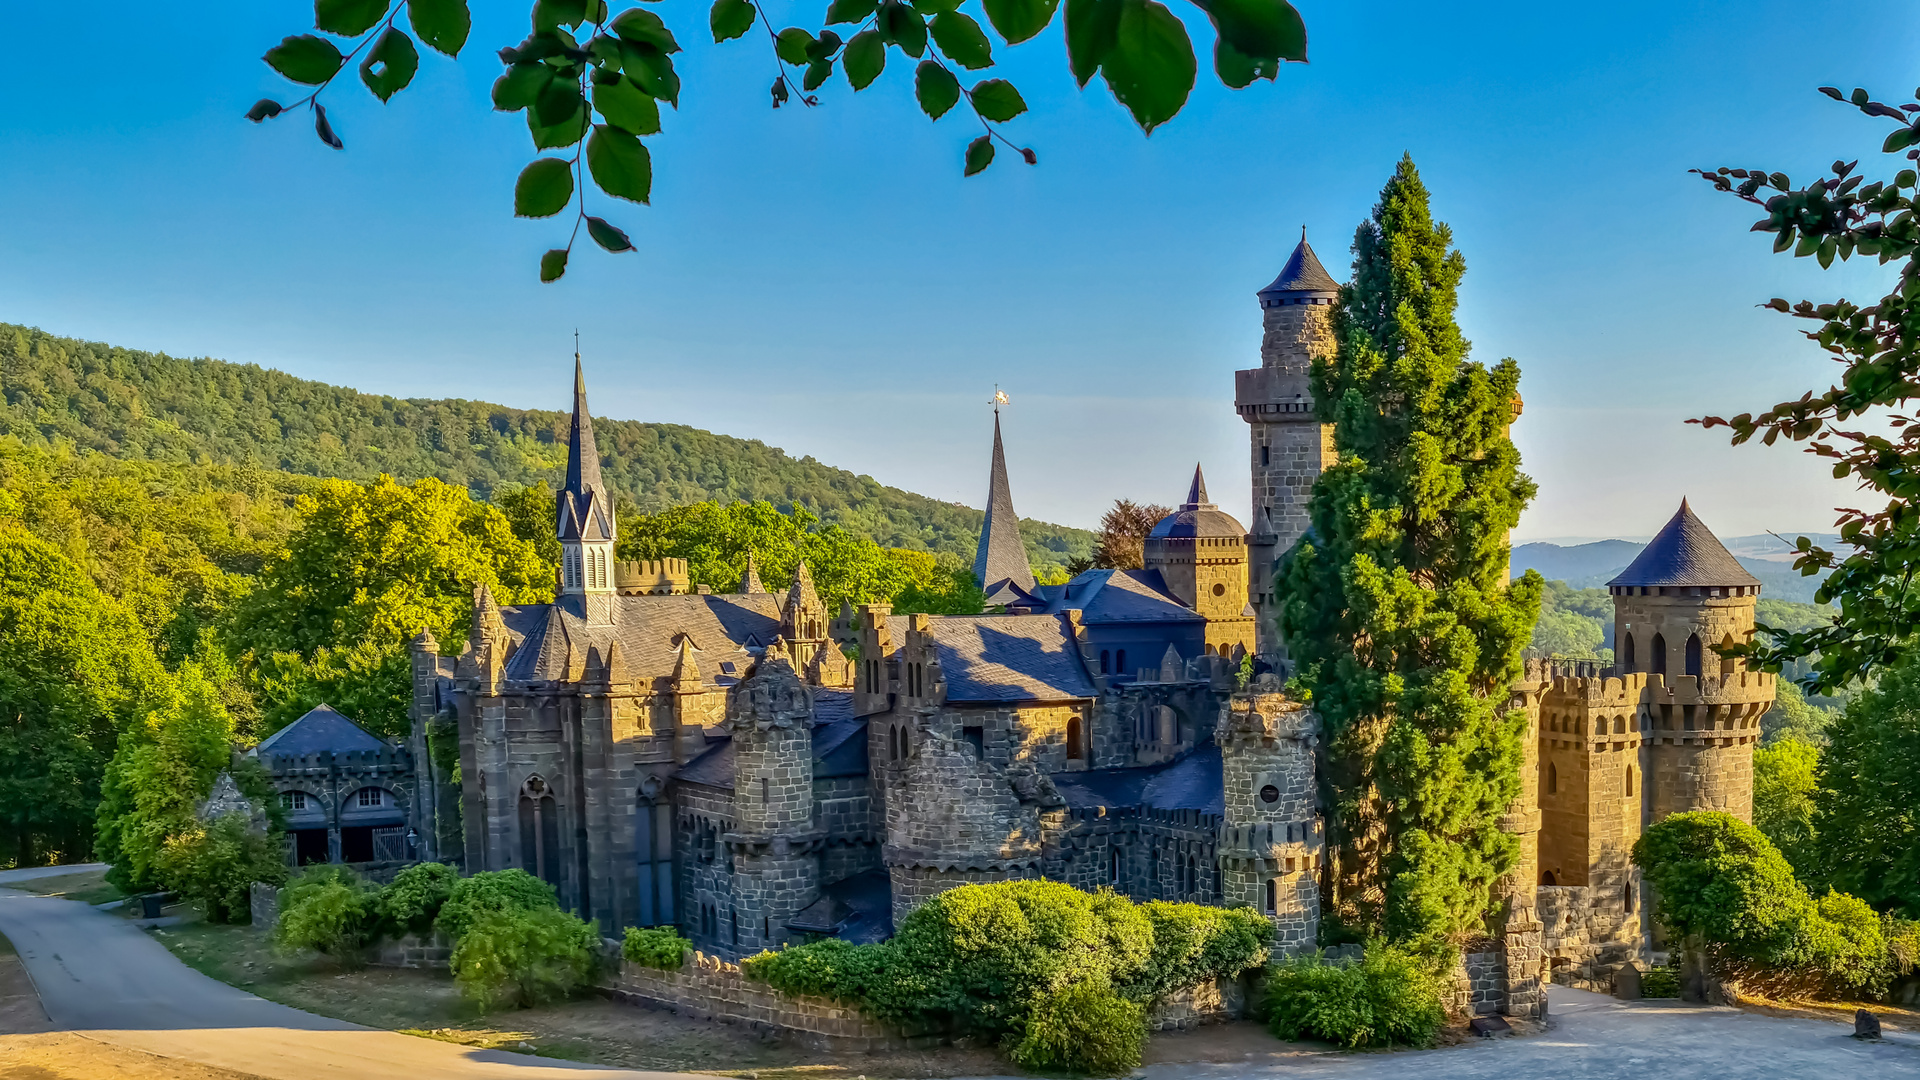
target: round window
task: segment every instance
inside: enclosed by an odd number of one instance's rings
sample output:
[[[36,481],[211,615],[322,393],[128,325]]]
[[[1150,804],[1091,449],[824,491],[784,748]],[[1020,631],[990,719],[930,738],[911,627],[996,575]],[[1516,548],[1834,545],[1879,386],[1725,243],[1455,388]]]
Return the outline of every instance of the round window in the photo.
[[[1212,591],[1213,595],[1217,597],[1225,595],[1226,589],[1226,585],[1217,583],[1213,586]]]
[[[1277,802],[1280,796],[1279,790],[1274,785],[1266,785],[1261,788],[1259,794],[1260,798],[1263,802],[1271,804]]]

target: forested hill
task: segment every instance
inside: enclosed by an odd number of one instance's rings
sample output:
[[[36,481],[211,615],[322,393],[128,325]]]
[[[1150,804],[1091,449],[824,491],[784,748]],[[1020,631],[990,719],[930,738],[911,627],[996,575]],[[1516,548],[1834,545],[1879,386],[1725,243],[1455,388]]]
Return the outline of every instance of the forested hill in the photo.
[[[483,498],[506,485],[558,484],[564,473],[567,417],[562,413],[457,399],[395,399],[295,377],[254,365],[186,359],[49,335],[36,329],[0,323],[0,431],[33,442],[59,439],[118,458],[239,465],[250,464],[302,474],[364,480],[384,472],[404,481],[429,476],[464,485]],[[971,561],[983,515],[980,511],[919,495],[765,445],[680,425],[595,418],[604,476],[617,493],[647,513],[700,500],[766,500],[784,509],[797,505],[885,546],[950,552]],[[1095,536],[1087,531],[1023,520],[1022,530],[1037,573],[1092,552]]]

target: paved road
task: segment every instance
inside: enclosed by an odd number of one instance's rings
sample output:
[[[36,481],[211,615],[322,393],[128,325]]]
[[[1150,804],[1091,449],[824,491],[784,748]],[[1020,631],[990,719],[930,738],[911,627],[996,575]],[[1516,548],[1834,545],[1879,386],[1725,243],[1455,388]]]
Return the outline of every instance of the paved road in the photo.
[[[70,864],[0,871],[0,885],[42,878],[78,874],[107,869],[107,864],[96,863]]]
[[[13,943],[38,989],[43,1006],[56,1028],[171,1058],[181,1058],[273,1080],[423,1080],[584,1080],[582,1072],[609,1080],[693,1080],[681,1074],[606,1069],[499,1051],[485,1051],[348,1024],[270,1002],[193,971],[130,921],[101,913],[81,903],[0,888],[0,929]]]

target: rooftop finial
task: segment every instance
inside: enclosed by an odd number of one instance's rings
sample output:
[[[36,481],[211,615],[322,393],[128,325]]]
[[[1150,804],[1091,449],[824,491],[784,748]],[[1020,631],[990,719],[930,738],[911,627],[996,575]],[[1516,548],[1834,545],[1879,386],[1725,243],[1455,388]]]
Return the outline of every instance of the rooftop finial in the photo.
[[[1001,405],[1010,404],[1010,399],[996,384],[993,397],[990,400],[997,419]]]

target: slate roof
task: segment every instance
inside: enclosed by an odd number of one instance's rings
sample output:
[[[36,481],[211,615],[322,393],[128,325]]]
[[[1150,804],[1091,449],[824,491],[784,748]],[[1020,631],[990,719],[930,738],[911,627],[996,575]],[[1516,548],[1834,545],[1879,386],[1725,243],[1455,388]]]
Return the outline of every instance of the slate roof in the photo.
[[[391,744],[368,732],[346,716],[323,704],[311,710],[259,743],[252,752],[255,756],[269,755],[292,756],[328,752],[341,753],[391,749]]]
[[[1761,583],[1748,573],[1697,517],[1684,499],[1675,515],[1620,574],[1607,583],[1611,586],[1755,586]]]
[[[578,652],[582,664],[589,648],[599,648],[603,659],[616,634],[619,638],[630,679],[640,680],[671,676],[675,670],[680,636],[691,636],[697,664],[709,684],[723,673],[722,663],[734,663],[736,674],[743,673],[755,657],[744,644],[751,637],[764,645],[779,636],[779,598],[767,593],[615,596],[615,624],[589,627],[577,612],[578,597],[566,597],[561,604],[502,608],[501,614],[517,647],[507,665],[506,677],[517,682],[564,678],[567,651]]]
[[[1221,753],[1217,745],[1209,740],[1175,761],[1153,766],[1051,774],[1051,779],[1070,808],[1145,806],[1165,810],[1191,809],[1219,815],[1224,813],[1224,793]]]
[[[832,934],[855,944],[876,943],[892,936],[891,887],[887,872],[882,869],[874,869],[824,886],[821,897],[813,904],[792,916],[785,925],[791,928],[813,933]]]
[[[1203,617],[1183,604],[1167,590],[1160,572],[1156,570],[1087,570],[1062,586],[1046,587],[1047,613],[1058,614],[1070,609],[1081,609],[1083,622],[1089,625],[1120,623],[1203,622]]]
[[[1149,538],[1191,538],[1198,537],[1221,538],[1229,537],[1243,539],[1247,534],[1238,521],[1209,500],[1202,470],[1197,466],[1187,499],[1178,510],[1161,519],[1148,534]]]
[[[853,717],[853,698],[850,692],[826,689],[815,689],[815,723],[811,734],[815,778],[868,775],[867,720]],[[730,791],[735,784],[735,770],[731,735],[710,736],[711,745],[675,773],[676,779]]]
[[[994,615],[937,617],[929,621],[947,689],[947,700],[955,702],[1052,701],[1094,697],[1096,692],[1063,616],[1045,614]]]
[[[570,422],[568,466],[565,484],[556,495],[556,530],[559,539],[612,539],[614,534],[612,515],[614,504],[601,476],[600,461],[587,403],[582,366],[577,352],[573,407]]]
[[[998,415],[996,408],[987,504],[974,567],[974,576],[984,589],[991,591],[1001,582],[1010,581],[1020,590],[1031,593],[1036,585],[1019,530],[1019,522],[1011,500]]]
[[[1289,295],[1312,294],[1336,295],[1340,286],[1324,268],[1305,239],[1303,230],[1303,236],[1277,278],[1256,295],[1263,299]]]

